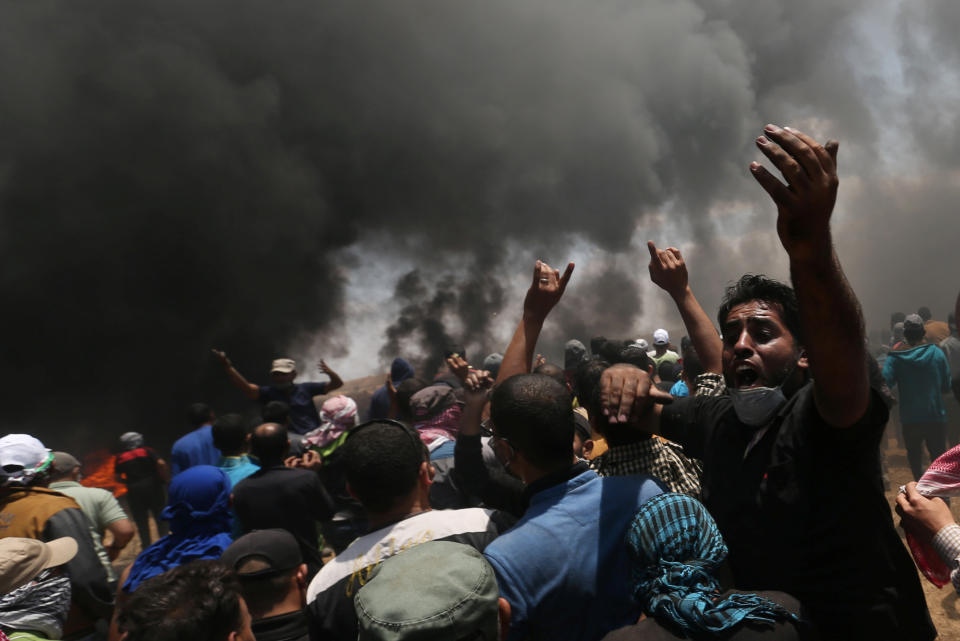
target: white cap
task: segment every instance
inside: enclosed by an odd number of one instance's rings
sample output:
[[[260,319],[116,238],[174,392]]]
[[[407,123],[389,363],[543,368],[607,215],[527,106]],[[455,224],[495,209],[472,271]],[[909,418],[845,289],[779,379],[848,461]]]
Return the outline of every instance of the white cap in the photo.
[[[33,468],[44,462],[49,455],[49,450],[35,437],[25,434],[9,434],[0,439],[0,467],[13,466],[24,468]]]
[[[661,328],[656,330],[653,335],[654,339],[653,344],[656,345],[665,345],[669,344],[669,335],[666,330]]]
[[[296,371],[296,364],[293,359],[285,358],[282,358],[276,359],[272,362],[271,372],[286,373],[290,373]]]

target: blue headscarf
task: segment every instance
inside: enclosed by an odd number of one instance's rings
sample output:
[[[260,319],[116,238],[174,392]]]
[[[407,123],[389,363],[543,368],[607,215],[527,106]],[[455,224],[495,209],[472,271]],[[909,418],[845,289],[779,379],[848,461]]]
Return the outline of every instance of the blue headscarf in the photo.
[[[797,620],[796,616],[778,604],[755,594],[733,594],[721,600],[720,586],[712,573],[727,556],[728,551],[714,520],[700,502],[684,494],[664,493],[645,502],[635,516],[627,533],[627,543],[632,559],[631,590],[646,614],[662,622],[674,625],[687,634],[698,632],[718,632],[732,628],[744,621],[760,622],[772,624],[779,620]]]
[[[125,592],[133,592],[143,581],[193,560],[204,559],[217,559],[231,543],[231,518],[229,510],[230,480],[222,470],[208,465],[199,465],[187,469],[176,476],[170,484],[168,503],[160,517],[169,522],[171,533],[157,541],[141,552],[133,564],[129,577],[123,588]]]

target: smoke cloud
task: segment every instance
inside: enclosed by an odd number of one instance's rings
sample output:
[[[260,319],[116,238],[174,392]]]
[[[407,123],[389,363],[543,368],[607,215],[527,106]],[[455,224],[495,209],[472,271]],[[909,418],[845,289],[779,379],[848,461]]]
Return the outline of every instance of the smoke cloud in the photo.
[[[50,439],[110,440],[127,429],[141,429],[167,444],[181,429],[185,404],[202,397],[227,410],[242,403],[208,353],[222,347],[251,381],[263,380],[270,359],[319,335],[342,345],[351,267],[344,254],[361,246],[362,261],[378,261],[378,245],[414,263],[415,271],[383,270],[397,286],[385,305],[386,336],[373,337],[385,362],[398,352],[416,352],[430,368],[436,341],[450,338],[482,353],[506,346],[493,314],[517,300],[504,283],[539,257],[564,256],[575,247],[595,247],[611,264],[575,274],[578,301],[560,309],[549,340],[600,333],[631,336],[649,290],[640,240],[658,232],[666,243],[696,247],[694,283],[709,310],[722,283],[777,255],[770,204],[748,176],[753,138],[767,121],[810,126],[816,135],[840,137],[843,177],[858,176],[864,194],[887,177],[873,160],[885,152],[884,109],[909,109],[906,97],[874,100],[891,88],[854,63],[868,3],[652,0],[636,3],[602,0],[348,2],[179,0],[169,2],[41,0],[0,5],[0,244],[5,311],[0,322],[6,341],[0,372],[6,387],[5,429],[27,429]],[[837,242],[857,260],[849,266],[855,286],[876,279],[872,267],[890,261],[883,223],[860,228],[849,220],[881,200],[887,217],[903,213],[891,202],[876,198],[843,202]],[[890,46],[893,57],[918,61],[955,44],[941,23],[957,18],[949,2],[917,2]],[[943,186],[929,209],[945,237],[934,248],[955,247],[958,225],[947,225],[955,189]],[[877,291],[867,308],[885,309],[911,285],[895,277]],[[929,292],[951,299],[957,286],[945,276],[931,279]],[[916,33],[929,34],[924,48],[907,46]],[[758,223],[764,234],[737,235]],[[929,89],[935,73],[915,81]],[[938,161],[956,163],[945,148]]]

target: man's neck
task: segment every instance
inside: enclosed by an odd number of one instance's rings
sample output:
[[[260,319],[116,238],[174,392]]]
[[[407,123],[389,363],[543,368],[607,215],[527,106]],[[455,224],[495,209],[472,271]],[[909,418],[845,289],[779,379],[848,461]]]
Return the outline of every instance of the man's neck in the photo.
[[[290,591],[281,602],[277,604],[269,610],[254,619],[254,623],[269,618],[302,611],[303,609],[302,598],[299,592],[294,591]]]
[[[371,531],[377,530],[415,515],[432,510],[428,497],[421,497],[419,491],[410,497],[407,497],[403,500],[395,504],[392,508],[385,512],[379,513],[368,513]]]

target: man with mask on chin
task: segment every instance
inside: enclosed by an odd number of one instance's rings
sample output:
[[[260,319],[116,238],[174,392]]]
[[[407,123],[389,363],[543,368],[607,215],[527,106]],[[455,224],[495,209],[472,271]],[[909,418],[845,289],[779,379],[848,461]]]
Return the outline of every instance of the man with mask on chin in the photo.
[[[704,460],[703,499],[729,547],[734,583],[737,588],[781,590],[799,598],[824,639],[933,639],[936,635],[916,572],[896,532],[882,486],[878,449],[889,413],[880,395],[869,386],[861,311],[834,251],[829,223],[837,192],[836,141],[822,145],[798,131],[769,125],[755,143],[789,182],[787,187],[757,162],[749,169],[778,206],[777,232],[788,255],[793,288],[762,276],[746,275],[728,289],[718,314],[723,343],[722,363],[729,396],[668,400],[652,386],[646,371],[616,366],[604,371],[601,382],[606,421],[634,423],[683,445],[686,455]]]
[[[318,370],[329,377],[329,382],[317,382],[295,383],[297,373],[295,360],[287,358],[280,358],[273,360],[271,368],[271,384],[263,386],[251,383],[236,369],[223,351],[212,350],[213,354],[219,359],[232,383],[250,400],[258,400],[263,406],[272,401],[282,401],[290,407],[289,418],[290,430],[298,434],[305,434],[317,428],[320,423],[319,413],[312,398],[328,393],[342,386],[343,382],[339,375],[322,360],[318,363]]]

